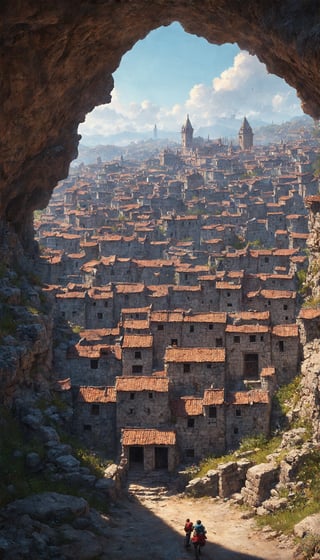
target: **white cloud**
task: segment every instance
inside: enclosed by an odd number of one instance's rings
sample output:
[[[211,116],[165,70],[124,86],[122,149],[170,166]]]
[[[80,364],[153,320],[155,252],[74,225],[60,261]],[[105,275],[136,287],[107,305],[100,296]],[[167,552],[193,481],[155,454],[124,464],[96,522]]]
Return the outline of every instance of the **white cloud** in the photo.
[[[144,99],[139,103],[124,104],[121,100],[121,93],[115,88],[112,93],[112,104],[100,106],[87,116],[85,123],[80,127],[79,132],[86,135],[102,134],[107,135],[126,130],[144,131],[151,130],[156,122],[158,129],[171,130],[179,130],[188,112],[195,128],[213,124],[218,117],[245,116],[265,121],[281,122],[302,113],[299,101],[294,90],[287,85],[282,79],[268,73],[265,66],[255,57],[243,51],[236,55],[232,66],[223,71],[219,76],[213,78],[211,85],[195,84],[189,92],[184,104],[177,104],[171,107],[153,105],[149,100]]]

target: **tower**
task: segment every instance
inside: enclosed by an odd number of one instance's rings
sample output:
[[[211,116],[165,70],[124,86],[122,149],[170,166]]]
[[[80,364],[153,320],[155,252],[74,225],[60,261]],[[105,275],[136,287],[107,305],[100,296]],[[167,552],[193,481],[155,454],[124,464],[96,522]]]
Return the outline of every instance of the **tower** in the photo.
[[[193,128],[189,119],[189,115],[187,115],[186,123],[182,126],[181,131],[181,140],[182,148],[192,148],[193,142]]]
[[[253,132],[251,127],[246,118],[247,117],[244,117],[243,122],[240,128],[238,136],[239,136],[239,142],[241,150],[247,150],[252,148],[253,144]]]
[[[155,123],[153,133],[153,137],[156,141],[157,137],[157,126]]]

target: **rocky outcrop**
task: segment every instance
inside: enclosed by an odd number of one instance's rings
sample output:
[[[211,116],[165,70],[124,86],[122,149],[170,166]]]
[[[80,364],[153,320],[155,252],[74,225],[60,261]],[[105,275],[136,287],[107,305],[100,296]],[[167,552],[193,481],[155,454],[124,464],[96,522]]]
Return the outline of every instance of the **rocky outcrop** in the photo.
[[[200,2],[186,2],[182,0],[158,0],[149,3],[144,0],[96,2],[89,0],[80,0],[75,4],[65,1],[49,4],[33,0],[24,3],[14,1],[1,3],[1,70],[6,79],[1,82],[0,91],[1,108],[0,119],[2,138],[0,149],[0,217],[13,224],[26,244],[31,238],[31,211],[45,207],[58,180],[67,175],[70,161],[76,156],[79,137],[77,133],[78,125],[95,106],[109,102],[113,84],[112,75],[119,65],[122,56],[153,29],[178,20],[187,32],[204,37],[210,42],[218,44],[235,42],[265,63],[269,71],[282,77],[296,89],[306,112],[318,118],[320,114],[319,25],[317,10],[303,0],[279,2],[275,0],[248,0],[242,3],[235,0],[204,0]]]

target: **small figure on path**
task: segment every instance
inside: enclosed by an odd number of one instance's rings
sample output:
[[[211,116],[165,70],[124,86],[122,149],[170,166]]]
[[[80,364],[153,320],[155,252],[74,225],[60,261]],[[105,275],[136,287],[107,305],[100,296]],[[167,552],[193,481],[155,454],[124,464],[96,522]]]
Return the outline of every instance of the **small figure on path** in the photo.
[[[191,522],[189,518],[187,518],[185,523],[184,530],[186,535],[185,536],[185,544],[186,548],[190,547],[191,546],[190,543],[191,534],[193,530],[193,525],[192,520]]]

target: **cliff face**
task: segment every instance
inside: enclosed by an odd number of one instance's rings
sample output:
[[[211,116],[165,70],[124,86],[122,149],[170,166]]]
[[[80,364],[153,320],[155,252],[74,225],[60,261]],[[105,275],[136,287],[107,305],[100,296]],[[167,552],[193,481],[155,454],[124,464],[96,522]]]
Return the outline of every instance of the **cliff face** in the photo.
[[[77,126],[95,106],[109,101],[113,85],[112,73],[116,70],[123,54],[153,29],[179,20],[186,31],[204,37],[211,43],[237,42],[240,47],[256,55],[266,64],[269,71],[283,77],[290,85],[296,88],[306,112],[315,117],[320,117],[319,15],[312,0],[285,0],[279,4],[278,0],[214,0],[191,1],[179,0],[133,0],[129,2],[114,0],[79,0],[76,4],[62,0],[52,3],[30,0],[22,3],[17,0],[4,0],[1,5],[1,38],[0,49],[2,81],[0,87],[0,124],[2,133],[0,149],[0,217],[12,223],[26,246],[32,237],[30,217],[33,209],[46,207],[56,182],[67,175],[69,163],[76,156],[78,141]]]

